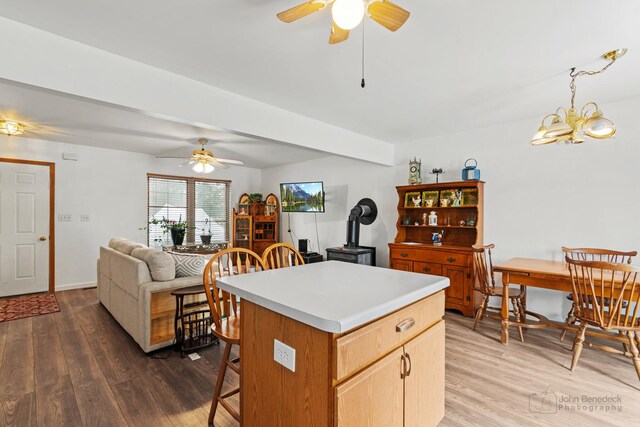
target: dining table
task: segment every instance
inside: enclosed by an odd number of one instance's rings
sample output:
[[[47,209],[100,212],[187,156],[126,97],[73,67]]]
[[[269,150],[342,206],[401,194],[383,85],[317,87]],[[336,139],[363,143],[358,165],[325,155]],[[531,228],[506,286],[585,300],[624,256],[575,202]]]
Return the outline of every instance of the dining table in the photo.
[[[527,258],[513,258],[492,267],[494,271],[502,274],[503,296],[501,310],[501,341],[504,345],[509,343],[509,326],[516,326],[526,328],[555,328],[567,331],[577,331],[578,327],[567,323],[552,320],[541,314],[526,310],[526,293],[523,302],[525,314],[520,322],[510,317],[509,304],[509,285],[518,285],[559,291],[565,293],[572,293],[573,288],[570,270],[566,261],[562,261]],[[610,337],[610,333],[589,328],[586,334],[593,336]],[[529,321],[526,317],[534,317],[536,321]]]
[[[509,285],[512,284],[530,287],[542,288],[571,293],[572,289],[571,275],[566,262],[542,259],[522,258],[512,258],[493,267],[494,271],[502,274],[503,296],[501,310],[502,325],[501,342],[507,345],[509,341],[509,326],[516,326],[531,328],[537,328],[554,327],[562,329],[572,329],[578,329],[563,322],[557,322],[549,319],[543,315],[526,310],[526,296],[523,302],[525,313],[523,321],[519,322],[509,317]],[[536,318],[537,322],[527,322],[527,316]]]

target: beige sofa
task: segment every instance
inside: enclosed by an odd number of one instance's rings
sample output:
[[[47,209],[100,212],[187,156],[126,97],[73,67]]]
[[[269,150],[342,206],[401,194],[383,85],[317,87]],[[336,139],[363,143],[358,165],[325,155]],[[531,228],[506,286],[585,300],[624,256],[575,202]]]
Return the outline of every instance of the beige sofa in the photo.
[[[97,268],[98,278],[97,283],[99,300],[103,305],[140,346],[145,353],[171,345],[174,341],[175,298],[170,294],[173,289],[202,284],[202,275],[177,278],[165,281],[154,281],[152,277],[147,263],[123,252],[109,247],[101,247]],[[204,295],[185,298],[184,304],[205,300]]]

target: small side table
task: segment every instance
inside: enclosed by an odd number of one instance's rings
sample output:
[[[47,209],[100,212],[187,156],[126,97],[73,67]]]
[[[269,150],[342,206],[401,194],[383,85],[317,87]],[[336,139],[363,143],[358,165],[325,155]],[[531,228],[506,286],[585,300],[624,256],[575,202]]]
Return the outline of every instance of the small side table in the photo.
[[[176,311],[174,323],[175,335],[177,349],[179,349],[183,358],[186,352],[193,351],[219,342],[218,338],[212,335],[210,331],[210,327],[212,322],[211,315],[207,301],[201,302],[190,303],[185,306],[184,301],[185,296],[205,294],[202,284],[178,289],[171,292],[171,294],[176,297]],[[185,313],[184,309],[189,308],[200,307],[204,305],[208,306],[206,309],[194,310]]]

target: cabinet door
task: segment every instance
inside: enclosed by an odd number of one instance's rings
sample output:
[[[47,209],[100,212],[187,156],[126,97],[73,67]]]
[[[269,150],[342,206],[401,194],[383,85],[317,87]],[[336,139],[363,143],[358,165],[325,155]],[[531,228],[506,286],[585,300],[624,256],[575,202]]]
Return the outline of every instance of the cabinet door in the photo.
[[[366,369],[351,379],[335,388],[335,398],[336,422],[338,427],[372,427],[376,426],[385,427],[403,427],[404,407],[403,397],[404,383],[401,377],[403,349],[399,348]]]
[[[445,322],[441,321],[407,343],[404,347],[405,353],[408,357],[408,365],[410,369],[405,379],[405,427],[422,427],[437,426],[444,416],[445,372]]]
[[[445,290],[446,298],[446,302],[450,302],[456,304],[464,305],[468,304],[467,297],[468,293],[467,286],[468,282],[466,278],[468,273],[467,269],[463,267],[453,266],[443,266],[443,276],[450,278],[450,286]]]
[[[390,268],[403,271],[407,271],[411,272],[412,270],[412,261],[404,260],[391,259],[390,262]]]

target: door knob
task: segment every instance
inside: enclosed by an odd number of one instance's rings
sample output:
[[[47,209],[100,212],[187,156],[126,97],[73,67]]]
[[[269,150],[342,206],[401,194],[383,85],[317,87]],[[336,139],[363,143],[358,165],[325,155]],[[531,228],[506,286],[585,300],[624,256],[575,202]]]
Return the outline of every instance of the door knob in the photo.
[[[39,240],[42,241],[46,241],[47,239],[47,237],[43,235],[39,237]]]

